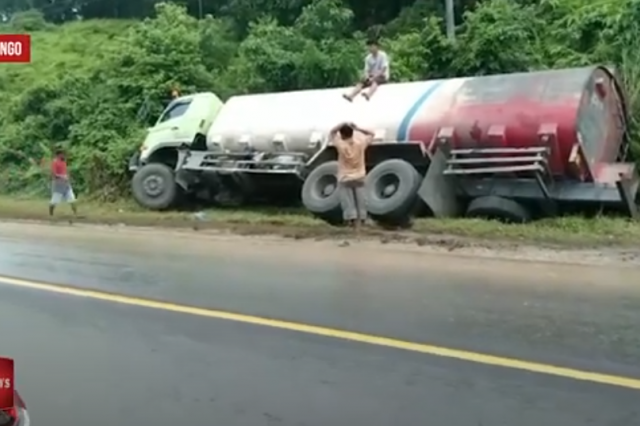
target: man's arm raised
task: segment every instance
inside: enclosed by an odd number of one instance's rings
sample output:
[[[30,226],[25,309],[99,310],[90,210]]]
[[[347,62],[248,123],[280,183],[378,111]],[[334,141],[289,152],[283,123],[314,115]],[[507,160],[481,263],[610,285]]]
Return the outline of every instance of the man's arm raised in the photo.
[[[344,122],[340,122],[332,128],[329,132],[329,138],[334,139],[337,135],[340,129],[341,128],[346,125],[351,125],[350,123]]]
[[[367,144],[371,144],[373,141],[375,134],[375,133],[367,129],[362,128],[358,126],[354,123],[350,123],[351,126],[354,130],[359,132],[365,135]]]

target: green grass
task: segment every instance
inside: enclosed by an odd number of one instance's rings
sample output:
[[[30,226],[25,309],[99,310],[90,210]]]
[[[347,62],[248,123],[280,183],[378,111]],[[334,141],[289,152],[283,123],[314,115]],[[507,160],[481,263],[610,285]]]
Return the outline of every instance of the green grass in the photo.
[[[35,86],[37,82],[42,81],[43,77],[49,80],[56,76],[64,76],[71,69],[76,69],[94,68],[99,60],[112,48],[112,40],[121,36],[136,23],[135,21],[121,20],[93,20],[88,22],[83,21],[68,23],[61,26],[51,26],[44,30],[32,32],[32,44],[34,48],[32,52],[32,60],[30,64],[18,67],[4,67],[2,75],[9,78],[12,87],[6,87],[9,91],[18,95],[22,89]],[[96,49],[96,45],[102,48]]]
[[[384,239],[419,241],[425,238],[452,237],[521,243],[548,244],[577,247],[592,246],[640,246],[640,223],[623,218],[601,217],[593,219],[577,217],[565,217],[545,220],[522,225],[512,225],[476,219],[417,219],[411,231],[391,231],[374,228],[364,231],[367,236]],[[270,209],[256,210],[206,210],[204,220],[198,220],[192,212],[152,212],[143,210],[131,202],[108,203],[84,202],[79,204],[82,218],[77,222],[124,225],[224,230],[240,234],[275,234],[300,238],[328,238],[347,235],[347,230],[330,226],[297,209],[283,210]],[[27,220],[48,220],[47,199],[0,197],[0,217]],[[56,213],[56,221],[67,221],[72,219],[69,207],[62,204]]]

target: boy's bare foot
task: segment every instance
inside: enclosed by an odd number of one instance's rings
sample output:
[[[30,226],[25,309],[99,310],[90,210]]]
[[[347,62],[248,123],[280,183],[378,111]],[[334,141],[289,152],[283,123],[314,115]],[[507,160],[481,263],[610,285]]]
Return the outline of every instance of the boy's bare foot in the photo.
[[[368,102],[370,99],[370,98],[369,94],[365,93],[362,93],[362,95]]]
[[[354,101],[353,100],[348,94],[343,94],[342,97],[346,100],[350,102]]]

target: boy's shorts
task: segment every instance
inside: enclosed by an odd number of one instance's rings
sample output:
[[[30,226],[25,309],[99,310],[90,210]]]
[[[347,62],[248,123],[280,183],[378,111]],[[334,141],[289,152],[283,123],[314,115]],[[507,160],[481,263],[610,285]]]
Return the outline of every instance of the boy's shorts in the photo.
[[[63,202],[72,203],[76,201],[75,195],[73,190],[70,185],[65,191],[59,191],[53,190],[51,196],[50,205],[57,205]]]
[[[361,80],[360,83],[363,87],[363,88],[367,88],[371,86],[373,82],[377,83],[379,85],[387,83],[387,78],[383,75],[379,75],[373,78],[367,77],[366,77]]]

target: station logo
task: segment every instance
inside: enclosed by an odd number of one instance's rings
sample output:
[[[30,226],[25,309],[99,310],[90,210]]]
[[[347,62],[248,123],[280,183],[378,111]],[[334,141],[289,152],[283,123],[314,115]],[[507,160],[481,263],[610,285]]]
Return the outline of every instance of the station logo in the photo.
[[[12,408],[14,407],[14,360],[10,358],[4,358],[0,357],[0,410]]]
[[[0,63],[29,63],[31,60],[31,37],[27,34],[0,34]]]

